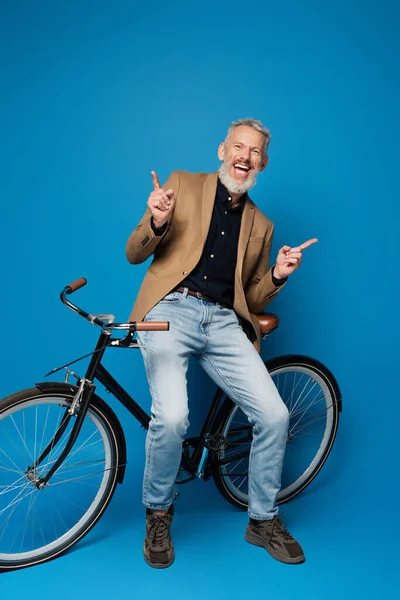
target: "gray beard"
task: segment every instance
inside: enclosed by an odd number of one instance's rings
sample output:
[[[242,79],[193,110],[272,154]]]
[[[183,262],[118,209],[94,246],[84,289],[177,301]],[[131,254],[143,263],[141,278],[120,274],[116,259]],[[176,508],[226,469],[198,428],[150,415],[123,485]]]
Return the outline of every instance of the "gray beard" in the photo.
[[[244,194],[256,184],[256,179],[259,172],[258,170],[254,170],[248,178],[242,183],[236,181],[230,176],[229,171],[229,164],[224,160],[220,167],[218,171],[221,182],[226,187],[229,192],[236,194]]]

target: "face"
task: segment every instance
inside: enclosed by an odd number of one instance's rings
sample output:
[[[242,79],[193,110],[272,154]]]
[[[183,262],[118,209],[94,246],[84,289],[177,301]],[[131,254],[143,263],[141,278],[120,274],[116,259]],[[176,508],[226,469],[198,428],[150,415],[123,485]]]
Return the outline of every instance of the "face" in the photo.
[[[220,171],[225,181],[222,181],[229,191],[234,192],[243,193],[255,184],[256,177],[259,172],[265,169],[269,158],[265,156],[265,136],[260,132],[248,126],[239,126],[228,136],[224,143],[220,144],[218,151],[218,158],[223,161]]]

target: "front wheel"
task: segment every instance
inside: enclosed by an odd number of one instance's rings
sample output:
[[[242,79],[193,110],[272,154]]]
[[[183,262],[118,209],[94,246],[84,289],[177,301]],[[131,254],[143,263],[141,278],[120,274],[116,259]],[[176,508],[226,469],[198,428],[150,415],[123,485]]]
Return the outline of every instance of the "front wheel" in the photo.
[[[341,398],[339,387],[332,373],[318,361],[305,356],[291,355],[277,358],[264,362],[282,398],[288,408],[290,417],[286,450],[282,475],[282,487],[277,499],[279,504],[286,502],[296,496],[308,486],[322,468],[332,448],[338,427]],[[241,409],[226,397],[215,422],[217,430],[227,438],[227,445],[218,453],[213,468],[213,476],[218,489],[229,502],[244,509],[248,508],[248,474],[250,447],[252,440],[252,427]]]
[[[36,388],[21,391],[0,401],[0,570],[9,570],[34,565],[57,557],[87,534],[103,513],[113,495],[117,482],[117,468],[120,462],[118,436],[115,424],[101,404],[94,403],[90,405],[77,440],[62,464],[42,490],[37,487],[38,480],[46,474],[60,455],[68,440],[75,416],[71,418],[66,429],[57,443],[53,442],[55,434],[66,417],[74,396],[68,385],[56,392],[43,392]],[[51,450],[39,464],[35,464],[46,448]]]

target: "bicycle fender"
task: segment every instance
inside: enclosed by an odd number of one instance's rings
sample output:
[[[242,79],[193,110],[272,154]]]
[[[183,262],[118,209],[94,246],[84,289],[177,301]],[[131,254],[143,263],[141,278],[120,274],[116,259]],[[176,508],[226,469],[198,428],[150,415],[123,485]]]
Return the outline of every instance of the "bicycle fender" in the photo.
[[[115,428],[118,434],[117,437],[117,442],[120,459],[120,463],[118,467],[117,478],[118,483],[122,484],[124,478],[127,459],[126,445],[126,441],[124,432],[120,422],[117,416],[111,407],[94,392],[89,403],[98,407],[102,413],[104,413]],[[35,386],[42,392],[49,392],[57,394],[64,393],[75,395],[78,391],[78,387],[70,383],[58,382],[43,382],[35,383]]]

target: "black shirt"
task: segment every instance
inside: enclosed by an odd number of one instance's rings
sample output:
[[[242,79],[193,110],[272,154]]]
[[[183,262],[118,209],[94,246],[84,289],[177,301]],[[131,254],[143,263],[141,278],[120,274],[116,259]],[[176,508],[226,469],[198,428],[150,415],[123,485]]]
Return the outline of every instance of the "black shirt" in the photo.
[[[231,207],[232,199],[224,185],[218,180],[216,194],[209,230],[201,258],[196,266],[179,285],[204,294],[223,305],[233,308],[234,298],[235,273],[237,258],[237,250],[242,217],[244,205],[247,200],[247,193],[240,198],[239,203],[235,208]],[[157,230],[152,224],[153,231],[158,235],[162,234],[167,225]],[[273,277],[274,285],[280,285],[286,280],[277,280]]]
[[[234,283],[237,258],[237,249],[244,204],[247,198],[246,194],[239,200],[239,205],[234,208],[231,207],[232,200],[228,192],[218,178],[216,194],[209,230],[202,255],[197,265],[186,278],[179,285],[205,294],[221,304],[232,307],[234,300]]]

